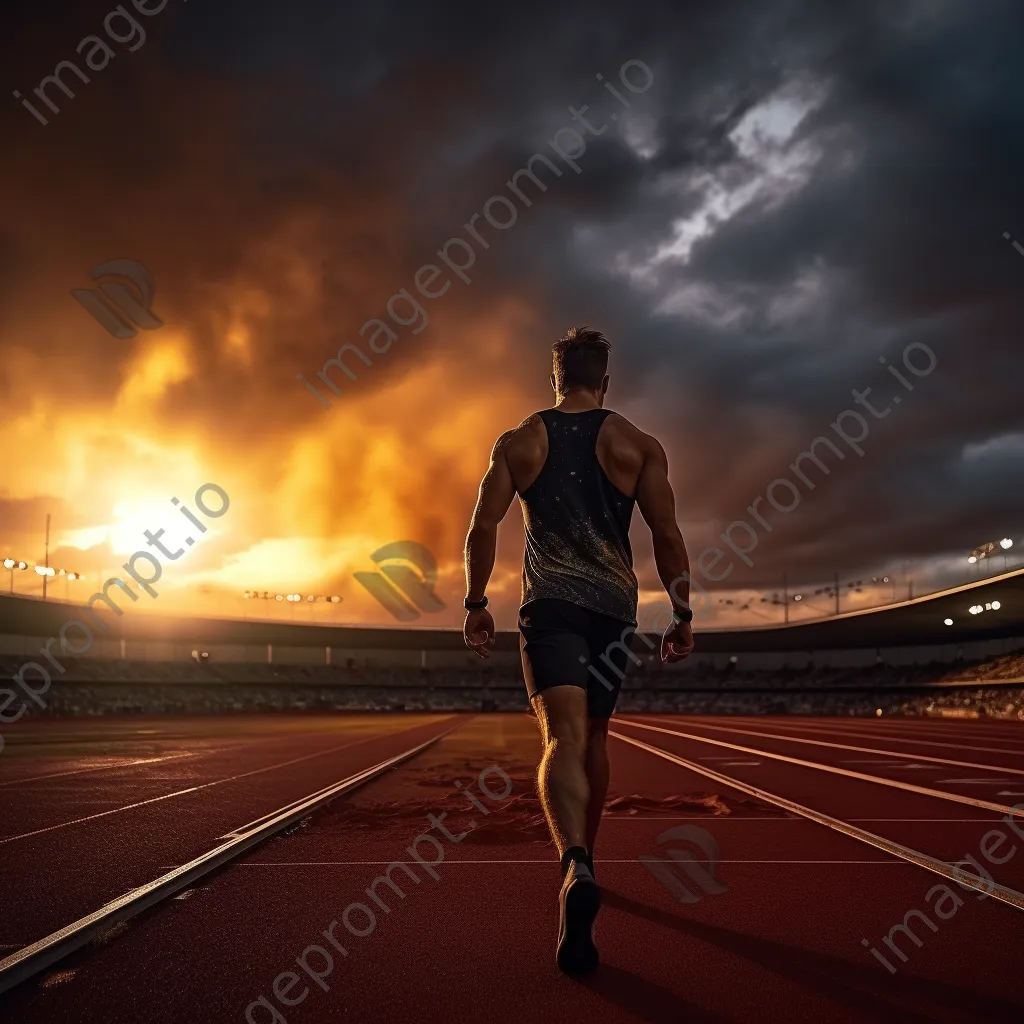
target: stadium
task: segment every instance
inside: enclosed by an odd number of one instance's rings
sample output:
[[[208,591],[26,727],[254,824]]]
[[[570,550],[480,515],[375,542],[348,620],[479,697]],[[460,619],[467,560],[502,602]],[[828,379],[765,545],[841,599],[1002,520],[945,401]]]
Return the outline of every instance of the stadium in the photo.
[[[44,908],[30,895],[8,919],[9,942],[0,980],[17,1005],[47,1007],[62,984],[84,983],[90,1007],[106,1007],[111,976],[172,940],[179,899],[199,918],[209,955],[228,979],[202,1020],[284,1021],[289,991],[280,978],[301,978],[306,993],[329,995],[338,966],[381,1018],[401,1020],[412,980],[385,996],[373,960],[348,964],[380,924],[372,955],[411,967],[436,954],[440,921],[487,929],[466,884],[486,890],[498,865],[541,865],[544,829],[530,778],[532,741],[516,633],[499,634],[492,659],[481,664],[456,630],[376,628],[103,613],[108,626],[83,657],[46,642],[82,609],[63,603],[8,595],[0,600],[0,658],[14,688],[5,691],[3,791],[34,793],[42,802],[1,841],[22,843],[36,886],[63,872],[59,898]],[[673,666],[648,653],[658,638],[635,643],[611,733],[621,748],[607,818],[608,873],[662,892],[653,905],[686,906],[690,925],[675,941],[717,942],[709,913],[730,889],[799,871],[821,881],[839,872],[853,888],[882,865],[899,864],[947,885],[895,887],[888,905],[920,904],[842,941],[878,962],[879,973],[857,966],[860,998],[881,1007],[887,980],[919,951],[941,967],[965,933],[1000,925],[976,916],[937,931],[952,914],[931,913],[927,895],[977,886],[981,898],[1012,910],[1024,897],[988,871],[973,833],[1002,821],[1007,840],[1023,834],[1012,804],[1024,810],[1019,722],[1024,716],[1024,568],[911,600],[787,625],[698,632],[695,655]],[[364,875],[326,915],[317,902],[271,939],[256,984],[233,964],[238,947],[215,937],[234,927],[264,864],[275,874],[325,873],[328,880]],[[701,851],[704,869],[675,872],[656,854],[670,836]],[[71,863],[85,852],[97,867],[102,886],[75,881]],[[51,682],[18,671],[48,649]],[[451,872],[458,896],[417,891],[426,877],[438,885]],[[943,1020],[931,993],[915,988],[905,998]],[[154,878],[106,903],[99,897],[141,874]],[[167,812],[178,799],[192,804],[185,829]],[[1000,1020],[1010,1007],[991,995],[979,1004]],[[653,1020],[673,1011],[668,996],[652,998]],[[131,855],[113,853],[126,825],[134,845]],[[613,884],[610,907],[636,912]],[[488,781],[508,779],[492,809]],[[468,991],[480,1014],[494,994]],[[172,1019],[147,1000],[144,1020]],[[467,829],[457,836],[441,824],[448,814]],[[465,820],[474,808],[501,821]],[[69,828],[79,832],[72,848],[61,842]],[[399,905],[407,920],[396,940]],[[614,990],[593,990],[599,1004]],[[335,1012],[327,998],[314,1012]]]
[[[399,629],[291,625],[271,620],[242,621],[105,614],[110,624],[84,657],[75,657],[72,638],[62,642],[59,669],[38,656],[66,622],[81,614],[74,606],[7,597],[1,601],[0,657],[4,675],[18,680],[20,667],[34,656],[49,668],[41,694],[38,678],[10,691],[6,722],[26,714],[62,715],[145,714],[322,710],[462,712],[526,711],[517,634],[501,633],[492,659],[484,664],[467,652],[461,633],[453,630]],[[632,667],[620,707],[623,711],[717,714],[943,714],[1013,718],[1024,717],[1024,570],[897,604],[771,628],[751,628],[702,632],[695,656],[674,666],[663,665],[655,653],[657,636],[633,643]]]

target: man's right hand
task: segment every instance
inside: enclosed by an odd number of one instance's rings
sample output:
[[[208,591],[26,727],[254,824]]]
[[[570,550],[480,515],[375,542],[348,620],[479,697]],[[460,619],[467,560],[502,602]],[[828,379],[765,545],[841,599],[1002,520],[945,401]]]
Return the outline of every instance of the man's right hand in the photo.
[[[672,623],[663,635],[661,647],[661,659],[663,663],[674,663],[686,659],[694,649],[694,639],[690,623],[675,618]]]
[[[467,647],[480,658],[486,659],[490,657],[490,649],[495,643],[495,625],[490,612],[484,609],[467,612],[464,628],[464,637]]]

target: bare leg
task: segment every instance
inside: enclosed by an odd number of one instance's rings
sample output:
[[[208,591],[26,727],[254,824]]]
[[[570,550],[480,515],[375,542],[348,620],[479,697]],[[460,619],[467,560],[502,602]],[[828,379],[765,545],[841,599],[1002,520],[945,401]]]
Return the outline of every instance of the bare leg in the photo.
[[[585,769],[589,786],[589,798],[586,814],[586,847],[592,858],[609,785],[610,769],[607,751],[607,735],[609,719],[591,719],[589,725],[588,742],[585,763]]]
[[[585,766],[587,743],[587,709],[586,692],[580,687],[565,685],[550,688],[537,694],[533,700],[541,731],[543,752],[538,771],[538,792],[545,815],[560,857],[572,846],[586,847],[587,811],[590,793]]]

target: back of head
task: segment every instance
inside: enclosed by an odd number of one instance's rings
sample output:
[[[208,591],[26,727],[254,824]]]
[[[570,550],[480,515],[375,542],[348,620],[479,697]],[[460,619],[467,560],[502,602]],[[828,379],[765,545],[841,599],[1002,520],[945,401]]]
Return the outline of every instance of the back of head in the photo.
[[[573,390],[601,391],[607,371],[610,345],[601,332],[583,326],[570,328],[553,346],[553,377],[556,393],[564,395]]]

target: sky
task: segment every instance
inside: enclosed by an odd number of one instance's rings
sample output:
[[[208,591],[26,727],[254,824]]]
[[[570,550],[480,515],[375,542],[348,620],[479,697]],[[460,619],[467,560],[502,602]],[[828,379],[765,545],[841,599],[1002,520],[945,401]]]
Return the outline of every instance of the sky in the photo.
[[[833,602],[813,593],[840,578],[849,608],[966,578],[969,550],[1007,535],[1024,555],[1024,415],[1021,410],[1024,243],[1024,10],[1009,0],[888,0],[595,4],[523,2],[507,9],[467,2],[346,5],[139,0],[116,9],[104,3],[15,4],[5,23],[0,181],[0,420],[6,456],[0,482],[0,555],[42,564],[46,514],[51,516],[50,564],[86,574],[50,594],[83,599],[159,529],[183,544],[198,488],[216,483],[231,504],[176,560],[163,559],[157,593],[132,608],[208,615],[297,616],[304,621],[394,622],[352,574],[375,570],[373,551],[406,540],[433,552],[444,611],[421,614],[415,626],[460,623],[463,540],[494,438],[550,402],[550,345],[573,323],[599,327],[612,343],[608,405],[663,441],[690,555],[722,549],[705,623],[759,625],[783,613],[762,600],[787,588],[806,597],[794,614],[827,614]],[[146,323],[117,338],[71,294],[101,287],[89,272],[113,259],[137,261],[154,282]],[[515,625],[523,540],[516,504],[502,526],[490,597],[502,628]],[[632,535],[643,603],[661,600],[647,532],[638,514]],[[340,606],[245,601],[251,590],[343,596]],[[829,473],[790,468],[798,454],[824,435]],[[41,593],[32,570],[1,580],[22,593]],[[316,375],[346,344],[362,348],[326,372],[334,390]],[[34,92],[62,61],[71,98],[53,84]]]

